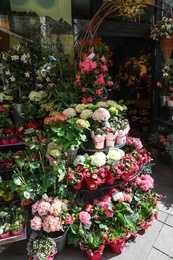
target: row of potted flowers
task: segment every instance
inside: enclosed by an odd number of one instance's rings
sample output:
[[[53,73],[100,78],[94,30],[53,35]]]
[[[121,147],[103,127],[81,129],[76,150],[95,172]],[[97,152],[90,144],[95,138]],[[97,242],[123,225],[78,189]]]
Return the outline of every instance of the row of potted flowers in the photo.
[[[6,239],[10,237],[11,236],[18,236],[22,234],[26,223],[28,220],[28,211],[22,207],[21,206],[20,201],[14,201],[9,205],[1,206],[0,209],[0,239]]]
[[[95,199],[93,203],[80,203],[74,199],[68,200],[61,200],[57,197],[45,197],[33,203],[31,207],[32,215],[30,226],[31,228],[36,234],[30,237],[27,248],[28,253],[34,260],[37,254],[44,254],[45,259],[52,254],[54,255],[57,251],[55,244],[52,249],[48,250],[46,239],[51,238],[54,233],[68,230],[68,243],[77,246],[86,251],[89,259],[102,259],[102,256],[105,245],[109,245],[111,250],[118,255],[123,252],[126,241],[131,238],[131,236],[135,237],[140,230],[144,230],[151,226],[153,221],[157,219],[158,203],[162,197],[152,191],[154,183],[153,178],[147,174],[143,174],[133,180],[131,187],[126,186],[123,190],[112,189],[100,199]],[[38,245],[39,240],[42,245],[41,249]],[[44,235],[40,236],[40,232],[44,232]],[[33,244],[35,240],[37,247]],[[44,245],[41,243],[45,241]]]

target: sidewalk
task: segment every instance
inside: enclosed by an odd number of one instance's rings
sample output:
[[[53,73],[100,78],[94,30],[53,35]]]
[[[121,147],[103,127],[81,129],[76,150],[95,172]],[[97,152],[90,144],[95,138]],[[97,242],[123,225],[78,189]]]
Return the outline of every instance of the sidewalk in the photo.
[[[152,176],[155,180],[155,186],[154,190],[158,193],[162,194],[163,198],[159,205],[160,211],[159,210],[158,221],[154,222],[152,226],[144,232],[139,232],[135,240],[130,240],[126,242],[125,248],[122,254],[118,255],[112,253],[108,246],[105,248],[102,260],[108,260],[106,259],[115,260],[164,260],[173,259],[173,195],[173,172],[162,160],[158,159],[153,161],[157,164],[153,168],[153,172]],[[29,260],[26,251],[26,240],[20,242],[17,244],[14,243],[9,245],[9,248],[0,253],[0,260]],[[87,260],[88,258],[85,252],[79,249],[72,246],[66,246],[62,253],[55,256],[54,260]]]

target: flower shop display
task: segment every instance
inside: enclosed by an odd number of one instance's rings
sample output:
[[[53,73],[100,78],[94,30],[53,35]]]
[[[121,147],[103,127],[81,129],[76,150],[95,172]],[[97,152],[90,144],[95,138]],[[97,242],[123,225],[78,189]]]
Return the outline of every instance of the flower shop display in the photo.
[[[151,29],[151,38],[154,40],[159,40],[159,38],[161,43],[163,55],[164,57],[165,63],[167,63],[170,57],[171,53],[173,49],[172,45],[173,43],[173,36],[172,38],[173,30],[173,18],[171,17],[169,17],[163,16],[160,22],[159,20]]]
[[[158,208],[157,204],[161,197],[152,191],[154,181],[145,168],[149,168],[152,160],[149,152],[143,147],[140,141],[128,136],[130,128],[129,122],[126,116],[127,108],[123,100],[118,101],[110,100],[109,95],[113,84],[107,69],[111,62],[109,49],[99,38],[94,40],[80,43],[75,51],[83,51],[75,53],[76,59],[73,64],[68,57],[60,51],[52,55],[54,48],[41,48],[39,57],[31,52],[30,46],[21,44],[3,55],[5,78],[5,83],[11,91],[15,91],[14,102],[23,102],[23,116],[24,122],[14,123],[13,129],[4,129],[4,135],[9,137],[17,134],[19,139],[25,141],[25,147],[13,153],[13,166],[11,175],[9,180],[2,179],[0,183],[0,196],[8,202],[17,197],[20,203],[16,205],[12,202],[9,207],[0,210],[0,216],[2,223],[0,233],[10,232],[11,237],[20,235],[27,222],[33,232],[27,244],[27,251],[30,259],[53,259],[56,254],[60,253],[66,243],[75,245],[86,251],[89,260],[101,260],[106,244],[116,254],[123,252],[126,241],[132,236],[136,236],[139,231],[148,227],[157,217]],[[90,141],[97,136],[104,137],[104,143],[100,147],[95,140],[95,152],[91,154],[87,153],[87,144],[92,145]],[[84,199],[87,192],[92,193],[92,199],[88,195],[88,202]],[[15,74],[21,68],[18,79]],[[63,239],[63,247],[57,244]],[[94,195],[101,190],[101,196]],[[16,62],[16,68],[12,65]],[[105,149],[103,152],[98,149]]]

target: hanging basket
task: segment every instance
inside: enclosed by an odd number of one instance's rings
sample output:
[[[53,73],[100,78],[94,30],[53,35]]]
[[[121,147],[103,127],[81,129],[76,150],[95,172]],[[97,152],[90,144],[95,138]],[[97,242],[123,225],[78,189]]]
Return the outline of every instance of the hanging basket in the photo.
[[[168,61],[171,55],[173,48],[173,37],[169,38],[162,37],[160,40],[162,49],[163,56],[166,64],[167,62],[168,64]]]

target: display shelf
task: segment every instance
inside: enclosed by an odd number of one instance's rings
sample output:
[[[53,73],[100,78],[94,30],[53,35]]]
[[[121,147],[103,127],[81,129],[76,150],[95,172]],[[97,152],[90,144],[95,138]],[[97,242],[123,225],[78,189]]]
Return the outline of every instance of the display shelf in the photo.
[[[115,144],[114,147],[105,147],[102,149],[97,149],[95,148],[93,143],[92,142],[88,142],[87,145],[86,143],[83,149],[85,152],[92,153],[99,152],[103,152],[107,153],[108,152],[110,148],[122,148],[125,144],[127,142],[125,142],[122,144]]]
[[[4,245],[16,242],[23,240],[25,240],[27,237],[27,229],[26,224],[21,235],[17,236],[15,236],[13,235],[8,238],[2,239],[0,239],[0,246],[3,245]]]
[[[7,147],[12,147],[25,145],[25,142],[23,141],[19,141],[15,144],[10,144],[4,145],[0,144],[0,147],[4,147],[2,148]]]
[[[145,165],[142,165],[138,171],[132,175],[129,181],[117,180],[115,180],[114,184],[102,184],[95,190],[90,190],[87,188],[85,183],[83,184],[81,189],[79,190],[75,190],[71,188],[68,190],[74,194],[75,194],[77,202],[78,201],[88,203],[92,203],[94,199],[99,199],[112,189],[115,188],[121,189],[129,184],[137,177],[142,174],[142,173],[144,169]]]
[[[173,121],[164,120],[160,118],[154,118],[155,120],[164,124],[167,124],[173,126]]]

